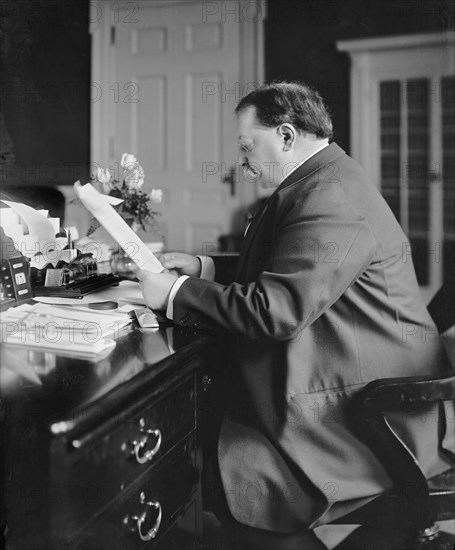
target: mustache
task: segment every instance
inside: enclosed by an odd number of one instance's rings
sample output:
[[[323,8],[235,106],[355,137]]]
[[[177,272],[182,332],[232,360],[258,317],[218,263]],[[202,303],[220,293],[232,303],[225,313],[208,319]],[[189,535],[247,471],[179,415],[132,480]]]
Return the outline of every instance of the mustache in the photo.
[[[254,166],[249,163],[247,159],[246,161],[246,158],[242,164],[242,169],[245,175],[246,174],[250,174],[254,176],[256,176],[260,175],[261,171],[258,166]]]

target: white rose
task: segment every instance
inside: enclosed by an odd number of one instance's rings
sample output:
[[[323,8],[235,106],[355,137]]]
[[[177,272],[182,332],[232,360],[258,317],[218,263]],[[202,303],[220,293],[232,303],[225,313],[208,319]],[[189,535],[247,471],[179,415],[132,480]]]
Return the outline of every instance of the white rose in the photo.
[[[144,183],[144,170],[138,163],[137,166],[132,170],[125,172],[125,183],[128,189],[140,189]]]
[[[163,198],[163,190],[161,189],[152,189],[151,193],[150,194],[150,198],[153,202],[157,203],[161,203]]]
[[[144,170],[140,164],[138,167],[138,187],[141,188],[144,183],[145,175]]]
[[[99,167],[93,172],[92,178],[97,180],[100,184],[101,190],[104,194],[109,194],[112,188],[111,179],[111,175],[108,169],[103,169]]]
[[[110,183],[111,175],[108,169],[103,169],[99,167],[98,167],[94,173],[94,178],[102,184]]]
[[[137,164],[137,160],[135,156],[132,154],[128,153],[124,153],[121,158],[121,162],[120,163],[124,170],[131,170],[135,169]]]

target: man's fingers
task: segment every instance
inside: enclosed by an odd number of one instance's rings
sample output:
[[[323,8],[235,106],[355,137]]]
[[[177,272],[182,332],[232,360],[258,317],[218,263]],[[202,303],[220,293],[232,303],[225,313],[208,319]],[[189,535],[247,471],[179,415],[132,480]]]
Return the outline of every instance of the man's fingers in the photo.
[[[147,274],[151,272],[142,269],[138,269],[135,273],[135,277],[141,282],[143,279],[147,278]]]
[[[185,266],[187,262],[181,260],[175,259],[171,259],[173,260],[161,260],[161,264],[166,268],[169,269],[185,267]]]
[[[160,260],[165,262],[174,261],[176,257],[176,254],[174,253],[165,253],[161,255]]]
[[[181,275],[180,274],[178,270],[174,269],[167,269],[163,272],[167,273],[177,276],[177,277]]]
[[[187,264],[190,257],[188,254],[180,253],[166,253],[161,256],[160,260],[163,265],[166,264],[166,267],[181,267]]]

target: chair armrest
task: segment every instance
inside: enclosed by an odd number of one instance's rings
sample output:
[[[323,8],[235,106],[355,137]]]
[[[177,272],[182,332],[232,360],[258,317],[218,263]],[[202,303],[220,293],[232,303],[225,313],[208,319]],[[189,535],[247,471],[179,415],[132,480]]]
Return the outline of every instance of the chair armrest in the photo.
[[[411,515],[419,513],[419,509],[425,511],[428,495],[428,483],[415,456],[395,431],[386,416],[386,412],[395,412],[408,406],[453,400],[455,396],[455,376],[453,372],[442,378],[432,376],[393,378],[381,379],[368,383],[354,398],[352,404],[352,417],[359,432],[359,436],[370,448],[381,463],[392,480],[396,491],[400,494],[405,495]]]
[[[455,375],[453,374],[443,378],[431,376],[413,377],[400,377],[380,379],[369,383],[362,389],[360,397],[364,413],[367,417],[372,414],[389,411],[396,410],[406,405],[430,403],[440,401],[446,401],[455,399]]]

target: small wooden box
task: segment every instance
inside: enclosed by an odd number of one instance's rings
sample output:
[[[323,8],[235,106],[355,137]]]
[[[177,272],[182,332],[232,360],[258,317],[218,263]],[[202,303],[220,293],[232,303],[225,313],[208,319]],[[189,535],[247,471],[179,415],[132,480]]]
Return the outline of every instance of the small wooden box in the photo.
[[[21,255],[11,258],[2,260],[0,270],[0,280],[3,286],[5,298],[14,298],[18,303],[32,298],[33,296],[30,281],[30,272],[29,265],[26,258]]]

